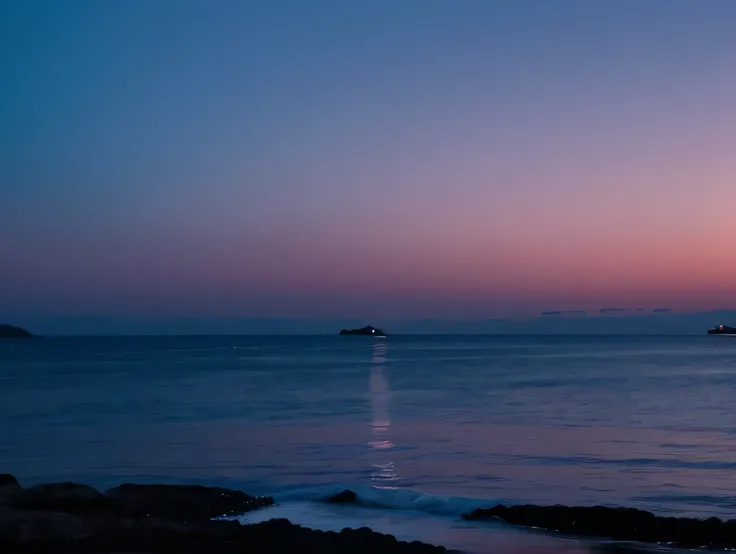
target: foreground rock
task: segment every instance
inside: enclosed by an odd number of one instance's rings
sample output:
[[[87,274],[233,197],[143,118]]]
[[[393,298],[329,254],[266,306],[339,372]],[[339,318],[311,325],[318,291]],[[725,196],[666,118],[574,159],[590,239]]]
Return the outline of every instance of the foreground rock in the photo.
[[[134,518],[152,517],[178,521],[206,521],[215,517],[237,515],[262,507],[272,505],[275,501],[269,497],[253,497],[242,492],[216,487],[165,485],[147,485],[125,484],[108,491],[104,494],[89,486],[70,482],[44,484],[24,489],[16,482],[9,481],[12,493],[6,495],[6,504],[21,510],[41,510],[80,514],[109,514]],[[0,492],[3,481],[0,477]]]
[[[275,501],[270,497],[253,497],[242,492],[223,488],[198,486],[125,484],[106,491],[106,497],[114,502],[116,512],[133,517],[156,517],[174,520],[207,520],[217,517],[237,515],[256,509],[272,505]]]
[[[316,531],[292,524],[283,518],[253,525],[241,525],[237,522],[217,521],[190,525],[155,519],[98,521],[96,527],[84,527],[85,521],[79,517],[62,514],[60,519],[38,520],[35,530],[23,529],[24,536],[13,542],[0,542],[11,547],[10,552],[21,554],[86,554],[117,553],[238,554],[326,554],[350,552],[354,554],[374,554],[378,552],[392,554],[442,554],[446,549],[417,542],[409,543],[397,541],[393,536],[376,533],[368,529],[344,530],[338,533]],[[65,525],[69,530],[66,537],[61,534]],[[49,535],[49,529],[55,531],[55,535]]]
[[[547,506],[525,505],[508,507],[499,505],[490,509],[479,509],[462,517],[468,520],[484,520],[499,519],[510,524],[535,527],[567,535],[605,538],[623,541],[632,541],[669,544],[685,548],[705,547],[722,548],[736,548],[736,519],[724,522],[717,518],[703,520],[691,518],[659,517],[647,511],[627,508]]]
[[[239,514],[274,503],[271,497],[253,497],[241,492],[217,487],[125,484],[103,493],[87,486],[74,483],[54,483],[23,489],[14,477],[0,474],[0,552],[19,554],[107,554],[118,553],[237,554],[274,554],[279,553],[326,554],[350,552],[354,554],[373,554],[377,552],[392,554],[442,554],[446,549],[417,542],[399,542],[393,536],[376,533],[366,528],[354,530],[347,529],[338,533],[310,530],[281,519],[253,525],[242,525],[235,521],[211,520],[217,516]]]
[[[6,338],[11,339],[15,339],[32,338],[33,336],[31,333],[22,328],[6,324],[0,324],[0,339]]]
[[[12,507],[28,510],[41,510],[58,511],[68,513],[93,513],[114,511],[115,507],[113,501],[90,486],[68,482],[42,484],[26,489],[21,489],[12,499],[10,503]]]

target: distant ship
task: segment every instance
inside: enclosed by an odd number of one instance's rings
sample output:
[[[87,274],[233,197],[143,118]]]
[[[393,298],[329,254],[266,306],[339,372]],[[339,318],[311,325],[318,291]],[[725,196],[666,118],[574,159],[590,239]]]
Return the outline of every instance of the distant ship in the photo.
[[[736,328],[726,326],[721,324],[716,326],[712,329],[708,330],[708,334],[732,336],[736,336]]]

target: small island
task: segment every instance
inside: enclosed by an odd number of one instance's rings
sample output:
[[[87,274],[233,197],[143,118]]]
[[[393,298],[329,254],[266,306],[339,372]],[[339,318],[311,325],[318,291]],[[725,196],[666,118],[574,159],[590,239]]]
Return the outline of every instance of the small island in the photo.
[[[386,334],[381,330],[377,328],[371,326],[367,326],[357,329],[342,329],[338,335],[359,335],[379,337],[386,337]]]
[[[22,328],[6,324],[0,324],[0,339],[18,339],[33,338],[34,335]]]
[[[708,334],[717,335],[736,335],[736,328],[730,327],[723,325],[718,325],[712,329],[708,330]]]

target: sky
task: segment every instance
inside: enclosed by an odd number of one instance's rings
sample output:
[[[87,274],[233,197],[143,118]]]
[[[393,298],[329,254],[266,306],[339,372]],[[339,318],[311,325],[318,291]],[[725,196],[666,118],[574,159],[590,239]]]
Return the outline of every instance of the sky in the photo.
[[[736,2],[729,0],[533,0],[337,0],[217,1],[169,0],[5,0],[0,7],[0,313],[13,317],[196,318],[481,318],[533,316],[547,310],[666,307],[683,313],[736,307],[736,21]]]

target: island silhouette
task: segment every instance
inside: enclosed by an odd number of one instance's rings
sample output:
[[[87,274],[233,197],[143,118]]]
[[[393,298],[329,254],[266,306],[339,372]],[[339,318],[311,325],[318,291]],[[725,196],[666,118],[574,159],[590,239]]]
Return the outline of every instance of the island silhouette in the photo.
[[[6,338],[10,339],[14,339],[31,338],[35,336],[26,330],[19,327],[14,326],[7,324],[0,324],[0,339]]]
[[[716,326],[712,329],[708,329],[708,334],[719,335],[736,335],[736,328],[727,326],[722,324]]]
[[[342,329],[339,333],[339,335],[362,335],[378,337],[385,337],[386,335],[383,331],[377,328],[370,326],[366,326],[358,329]]]

